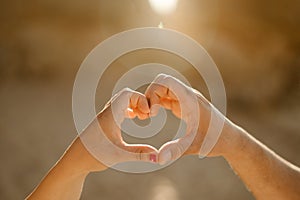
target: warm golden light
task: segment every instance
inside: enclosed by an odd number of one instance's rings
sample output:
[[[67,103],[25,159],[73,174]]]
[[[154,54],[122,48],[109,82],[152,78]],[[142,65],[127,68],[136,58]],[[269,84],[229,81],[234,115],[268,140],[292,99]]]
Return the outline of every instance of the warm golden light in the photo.
[[[174,11],[176,10],[177,4],[177,0],[149,0],[149,2],[153,10],[154,10],[159,14],[164,15],[169,14]]]
[[[162,22],[160,22],[158,26],[158,27],[162,29],[164,26]]]

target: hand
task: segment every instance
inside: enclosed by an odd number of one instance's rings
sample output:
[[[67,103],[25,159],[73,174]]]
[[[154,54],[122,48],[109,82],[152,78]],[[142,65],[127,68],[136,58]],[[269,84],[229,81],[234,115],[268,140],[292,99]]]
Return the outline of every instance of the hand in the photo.
[[[132,118],[137,117],[140,119],[145,119],[149,117],[150,110],[148,104],[146,97],[142,94],[127,88],[114,95],[97,117],[86,129],[81,135],[80,138],[83,144],[86,145],[86,149],[94,156],[106,166],[111,166],[118,163],[128,161],[141,161],[156,162],[158,152],[154,147],[147,145],[133,145],[125,143],[122,138],[120,127],[125,118]]]
[[[69,147],[64,154],[36,188],[26,199],[79,199],[81,194],[83,184],[87,175],[91,172],[104,170],[109,166],[126,161],[141,161],[156,162],[157,152],[155,148],[148,145],[131,145],[124,142],[121,136],[120,124],[127,117],[132,118],[137,117],[141,119],[147,118],[150,112],[147,100],[144,95],[129,89],[123,89],[112,98],[98,115]]]
[[[171,76],[159,74],[146,90],[145,95],[149,99],[151,111],[151,116],[156,116],[160,105],[167,109],[170,109],[174,115],[186,122],[187,126],[186,135],[183,137],[173,141],[168,142],[161,147],[159,151],[158,162],[161,164],[175,160],[182,155],[199,154],[200,149],[208,129],[212,113],[219,120],[224,120],[224,116],[219,112],[197,91]],[[220,155],[226,139],[220,139],[208,156],[215,156]]]

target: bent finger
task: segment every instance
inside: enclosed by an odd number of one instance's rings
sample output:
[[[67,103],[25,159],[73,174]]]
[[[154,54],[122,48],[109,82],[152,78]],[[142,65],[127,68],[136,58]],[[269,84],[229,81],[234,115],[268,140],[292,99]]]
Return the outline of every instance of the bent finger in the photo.
[[[165,143],[159,150],[158,159],[158,163],[162,165],[176,160],[182,156],[188,149],[192,142],[188,137],[184,137],[176,140]]]
[[[126,161],[143,161],[148,162],[157,163],[158,154],[158,150],[155,148],[149,145],[143,144],[137,144],[139,145],[133,144],[124,144],[126,145],[122,147],[126,152],[123,156],[123,162]]]
[[[149,114],[150,113],[150,109],[148,104],[148,100],[147,100],[146,96],[145,96],[141,94],[139,97],[139,100],[137,104],[137,109],[138,107],[139,111],[145,114]]]

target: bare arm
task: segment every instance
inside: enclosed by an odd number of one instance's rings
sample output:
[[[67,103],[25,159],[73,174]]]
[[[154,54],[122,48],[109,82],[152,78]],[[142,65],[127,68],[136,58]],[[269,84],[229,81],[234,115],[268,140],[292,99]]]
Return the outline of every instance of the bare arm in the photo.
[[[225,137],[232,139],[230,145],[224,150],[222,154],[232,167],[237,174],[243,181],[248,188],[254,195],[258,199],[300,199],[300,169],[283,159],[263,144],[250,135],[244,130],[231,123],[230,124],[229,132],[223,133]]]
[[[106,166],[103,165],[90,155],[81,142],[79,138],[76,138],[61,158],[55,165],[48,173],[44,178],[36,189],[27,198],[28,200],[43,199],[47,200],[48,199],[79,199],[81,194],[82,189],[85,179],[89,172],[94,171],[101,171],[106,169]]]
[[[188,155],[198,155],[209,125],[212,113],[219,119],[225,119],[225,123],[218,141],[212,150],[207,156],[209,157],[218,156],[223,156],[229,163],[237,174],[257,199],[300,199],[300,169],[277,155],[267,147],[250,135],[244,130],[239,127],[226,118],[219,112],[197,91],[187,86],[175,78],[171,76],[160,74],[156,78],[148,88],[145,94],[149,100],[151,108],[155,103],[172,110],[173,114],[185,121],[187,125],[187,132],[185,136],[179,140],[171,141],[163,145],[159,152],[158,162],[162,164],[169,161],[175,160],[183,154]],[[194,117],[190,117],[196,110],[195,98],[198,104],[201,116],[199,120],[199,124],[194,125]],[[197,128],[197,131],[193,137],[189,137],[188,129]],[[156,110],[151,110],[151,113],[156,113]]]
[[[90,172],[104,170],[114,164],[127,161],[137,161],[156,162],[157,152],[155,148],[148,145],[131,145],[126,143],[122,140],[121,133],[119,126],[114,118],[112,111],[111,106],[115,104],[115,114],[118,118],[120,124],[126,117],[132,118],[136,117],[143,119],[149,116],[149,110],[146,97],[139,93],[129,89],[125,89],[116,94],[106,106],[83,132],[74,141],[66,151],[59,161],[58,161],[32,193],[26,198],[29,200],[61,200],[70,199],[72,200],[79,199],[81,194],[83,185],[86,177]],[[92,155],[86,148],[95,150]],[[100,125],[102,129],[99,129]]]

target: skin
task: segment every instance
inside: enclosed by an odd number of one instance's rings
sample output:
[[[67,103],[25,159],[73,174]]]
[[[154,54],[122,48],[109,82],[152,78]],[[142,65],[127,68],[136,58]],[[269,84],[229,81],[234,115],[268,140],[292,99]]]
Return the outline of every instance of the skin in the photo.
[[[75,139],[63,155],[35,189],[26,199],[35,200],[50,200],[79,199],[86,176],[91,172],[102,171],[111,165],[121,162],[128,161],[137,161],[156,162],[158,152],[155,148],[148,145],[133,145],[127,144],[122,140],[121,131],[118,125],[126,118],[132,118],[137,117],[143,119],[149,117],[149,109],[146,97],[144,95],[126,88],[121,91],[112,98],[98,115],[81,134],[80,136]],[[91,155],[91,154],[85,147],[82,141],[89,142],[89,146],[96,147],[96,153],[97,159]],[[115,122],[113,113],[117,116],[121,116]],[[99,162],[98,159],[102,160],[106,163]],[[101,145],[97,144],[99,141]],[[98,128],[101,127],[102,131]]]
[[[197,91],[187,86],[178,80],[168,75],[159,74],[146,90],[145,95],[136,92],[129,89],[125,89],[113,97],[97,117],[83,132],[80,137],[75,139],[66,152],[27,199],[79,199],[86,176],[92,171],[103,171],[109,166],[116,163],[133,160],[138,160],[163,164],[177,159],[183,155],[198,155],[209,125],[212,114],[220,119],[225,119],[224,127],[216,144],[206,157],[223,156],[257,199],[300,199],[300,169],[280,157],[241,128],[233,123],[219,112]],[[118,126],[124,119],[137,117],[143,119],[156,115],[160,106],[171,110],[173,114],[187,123],[186,135],[179,139],[165,143],[158,151],[149,145],[129,145],[122,140],[121,131]],[[96,141],[90,144],[95,147],[98,159],[104,160],[105,164],[98,161],[83,145],[82,141]],[[120,117],[115,121],[112,113],[116,113]]]
[[[224,157],[244,183],[257,199],[300,199],[300,169],[277,155],[271,150],[253,137],[244,130],[225,118],[225,124],[220,137],[217,143],[207,157],[220,156]],[[158,162],[163,163],[177,159],[181,154],[190,155],[198,155],[210,121],[211,113],[223,120],[224,117],[197,91],[190,88],[178,80],[168,75],[160,74],[148,88],[145,93],[146,97],[150,99],[150,107],[155,108],[151,110],[151,115],[155,115],[158,109],[152,106],[156,104],[161,105],[167,109],[171,109],[174,115],[183,119],[188,124],[194,122],[189,116],[193,109],[194,105],[191,108],[190,103],[194,104],[195,95],[201,115],[199,122],[197,131],[192,140],[188,137],[167,143],[160,148]],[[177,100],[181,100],[181,106],[185,109],[180,109],[180,105]],[[184,145],[191,142],[191,145],[187,146]]]

